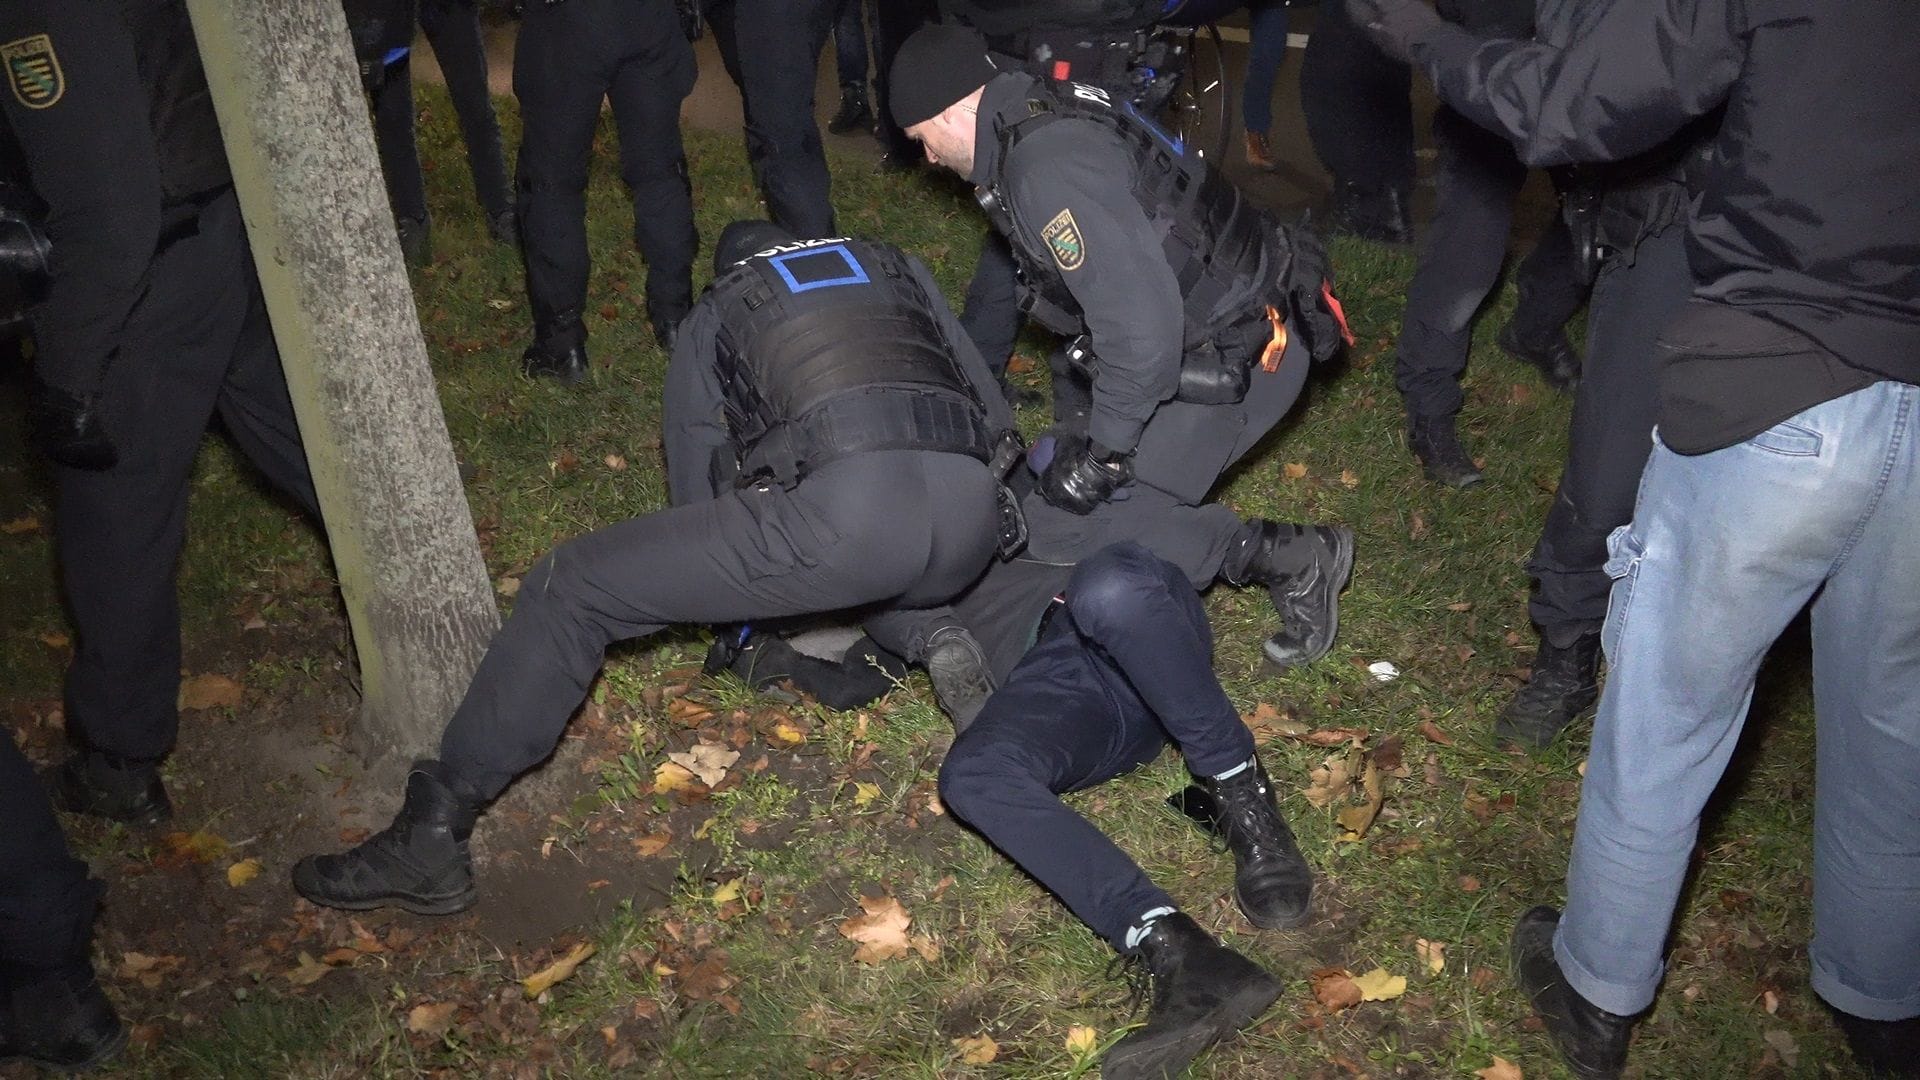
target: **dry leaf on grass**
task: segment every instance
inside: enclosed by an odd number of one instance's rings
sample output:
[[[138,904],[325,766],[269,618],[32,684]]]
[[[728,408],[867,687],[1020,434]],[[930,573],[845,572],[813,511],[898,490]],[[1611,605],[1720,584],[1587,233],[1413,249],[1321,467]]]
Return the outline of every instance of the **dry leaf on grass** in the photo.
[[[1364,999],[1364,995],[1351,976],[1344,968],[1324,968],[1310,974],[1310,985],[1314,998],[1327,1010],[1335,1012],[1358,1004]]]
[[[43,527],[37,516],[27,515],[0,523],[0,532],[9,535],[18,535],[37,532]]]
[[[654,782],[654,791],[659,794],[666,794],[682,790],[695,790],[698,786],[698,779],[686,766],[674,761],[667,761],[657,767]]]
[[[1301,735],[1308,731],[1308,726],[1294,718],[1290,710],[1281,710],[1266,702],[1259,702],[1252,713],[1242,714],[1242,720],[1257,740],[1265,741],[1280,737]]]
[[[725,777],[727,771],[740,757],[739,752],[717,744],[699,743],[687,751],[667,754],[668,761],[680,765],[709,788],[717,786]]]
[[[452,1026],[453,1018],[459,1007],[457,1002],[420,1004],[408,1011],[406,1026],[407,1031],[436,1037],[445,1033]]]
[[[1354,489],[1359,486],[1360,480],[1357,474],[1350,469],[1343,469],[1340,475],[1340,483],[1345,487],[1349,489]]]
[[[742,893],[742,879],[736,878],[717,887],[710,898],[715,905],[719,905],[739,900]]]
[[[596,946],[591,943],[581,943],[573,948],[568,954],[547,967],[521,981],[525,995],[529,999],[537,998],[556,984],[570,977],[581,963],[596,953]]]
[[[335,968],[316,960],[308,953],[304,951],[298,954],[298,967],[285,973],[285,977],[293,986],[308,986],[318,981]]]
[[[1289,480],[1305,478],[1308,473],[1308,466],[1303,463],[1284,463],[1282,470],[1284,477]]]
[[[230,887],[239,888],[246,885],[261,873],[262,865],[259,860],[250,858],[231,864],[227,870],[227,880]]]
[[[67,648],[70,644],[70,639],[66,634],[57,632],[50,632],[39,635],[41,641],[50,648],[57,649]]]
[[[1323,764],[1309,773],[1309,785],[1302,794],[1313,806],[1323,808],[1331,804],[1345,793],[1352,783],[1352,776],[1346,755],[1334,755],[1326,758]]]
[[[177,863],[201,863],[210,862],[225,855],[228,849],[227,841],[217,835],[201,831],[189,833],[176,831],[166,834],[161,841],[163,849],[159,861],[171,861]]]
[[[1098,1042],[1098,1032],[1093,1027],[1082,1025],[1075,1025],[1070,1027],[1064,1041],[1064,1047],[1078,1059],[1088,1056],[1096,1049]]]
[[[670,830],[663,829],[634,839],[632,844],[636,854],[641,857],[655,857],[664,852],[673,838]]]
[[[1787,1068],[1791,1069],[1797,1066],[1800,1054],[1796,1041],[1786,1030],[1774,1029],[1763,1033],[1763,1039],[1778,1055]]]
[[[941,953],[941,946],[930,935],[922,934],[917,934],[909,937],[909,946],[925,960],[929,962],[937,961]]]
[[[1491,1066],[1475,1071],[1474,1075],[1482,1080],[1524,1080],[1524,1075],[1520,1067],[1495,1054]]]
[[[1370,760],[1364,768],[1361,778],[1361,784],[1365,794],[1365,802],[1348,806],[1336,813],[1336,819],[1344,830],[1339,839],[1344,842],[1356,842],[1364,838],[1379,814],[1384,802],[1384,793],[1379,769]]]
[[[502,596],[508,598],[516,597],[522,583],[519,577],[504,575],[496,580],[495,585],[496,591]]]
[[[1430,974],[1438,974],[1444,970],[1446,961],[1445,957],[1446,943],[1420,938],[1415,943],[1416,954],[1427,968]]]
[[[149,990],[158,988],[163,978],[179,969],[184,963],[183,957],[168,955],[152,955],[129,951],[124,953],[122,961],[114,970],[115,977],[124,980],[135,981]]]
[[[239,683],[223,675],[209,673],[194,676],[183,680],[180,687],[176,706],[183,710],[204,710],[220,707],[237,708],[242,704],[243,690]]]
[[[840,924],[839,934],[860,945],[855,954],[855,961],[868,964],[877,964],[904,956],[911,946],[907,931],[912,916],[894,896],[868,897],[862,896],[859,901],[866,914],[849,918]]]
[[[984,1034],[971,1037],[957,1038],[951,1040],[963,1063],[977,1065],[990,1063],[995,1060],[998,1052],[998,1044],[989,1036]]]
[[[1352,981],[1361,992],[1363,1001],[1383,1001],[1395,999],[1403,995],[1407,988],[1407,979],[1403,976],[1390,975],[1384,968],[1376,968],[1364,974],[1353,977]]]
[[[856,782],[853,803],[854,809],[862,809],[877,799],[881,796],[881,790],[877,785],[866,782]]]

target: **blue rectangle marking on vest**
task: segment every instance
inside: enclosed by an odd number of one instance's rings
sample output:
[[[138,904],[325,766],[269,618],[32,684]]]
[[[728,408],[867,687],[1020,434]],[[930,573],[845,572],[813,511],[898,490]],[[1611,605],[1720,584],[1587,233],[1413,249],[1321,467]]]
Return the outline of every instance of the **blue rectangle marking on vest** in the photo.
[[[796,294],[822,288],[870,283],[870,278],[845,245],[837,244],[781,254],[768,260],[784,281],[790,292]],[[838,265],[824,266],[817,260],[832,260],[836,255]]]

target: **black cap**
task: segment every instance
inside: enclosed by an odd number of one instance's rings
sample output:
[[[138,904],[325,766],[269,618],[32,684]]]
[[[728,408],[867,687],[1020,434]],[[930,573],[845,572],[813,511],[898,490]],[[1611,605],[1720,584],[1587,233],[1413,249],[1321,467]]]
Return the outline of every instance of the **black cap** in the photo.
[[[720,277],[732,266],[759,252],[781,245],[796,243],[796,238],[785,229],[769,221],[754,219],[742,219],[729,224],[722,230],[714,250],[714,276]]]
[[[989,58],[986,39],[974,29],[954,24],[932,24],[917,30],[902,43],[893,63],[888,88],[890,107],[895,122],[903,129],[929,120],[989,82],[999,72]]]

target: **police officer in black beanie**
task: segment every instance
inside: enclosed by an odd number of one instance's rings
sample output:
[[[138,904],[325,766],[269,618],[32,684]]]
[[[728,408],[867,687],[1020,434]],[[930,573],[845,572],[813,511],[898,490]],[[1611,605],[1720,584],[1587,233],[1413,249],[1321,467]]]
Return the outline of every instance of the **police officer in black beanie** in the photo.
[[[846,238],[799,241],[766,221],[729,225],[716,249],[716,278],[679,333],[665,388],[663,435],[672,508],[606,527],[562,544],[527,574],[510,618],[493,642],[443,737],[438,760],[416,766],[394,826],[346,854],[309,857],[294,869],[294,887],[315,903],[354,909],[394,905],[427,915],[461,911],[476,899],[466,842],[478,812],[520,774],[548,756],[600,666],[607,646],[682,623],[729,624],[856,608],[914,608],[943,603],[979,576],[996,549],[996,482],[985,466],[1013,418],[920,261],[888,245]]]

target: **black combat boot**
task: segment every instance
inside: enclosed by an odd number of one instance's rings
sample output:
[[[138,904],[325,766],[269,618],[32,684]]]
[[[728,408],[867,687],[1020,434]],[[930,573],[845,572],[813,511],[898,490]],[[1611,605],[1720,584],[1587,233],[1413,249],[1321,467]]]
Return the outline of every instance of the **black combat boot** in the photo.
[[[959,625],[947,625],[935,630],[928,640],[925,665],[939,703],[953,721],[956,736],[973,722],[995,689],[995,683],[983,649],[969,631]]]
[[[1532,909],[1519,920],[1510,943],[1514,974],[1572,1072],[1582,1080],[1614,1080],[1622,1075],[1635,1018],[1611,1014],[1589,1003],[1566,982],[1553,952],[1552,941],[1560,916],[1553,907],[1541,906]]]
[[[90,964],[82,960],[58,972],[37,972],[10,966],[0,976],[0,1063],[23,1060],[57,1071],[76,1072],[92,1069],[119,1053],[127,1041],[127,1032],[99,987]]]
[[[158,770],[158,762],[126,759],[96,750],[78,752],[55,769],[50,779],[56,802],[65,810],[140,826],[157,826],[172,818],[172,807]]]
[[[519,244],[518,216],[513,206],[505,209],[487,214],[487,231],[490,239],[494,242],[518,248]]]
[[[1376,242],[1399,245],[1411,244],[1414,235],[1405,193],[1395,187],[1377,187],[1350,181],[1340,181],[1335,184],[1330,214],[1333,231]]]
[[[1890,1021],[1870,1020],[1829,1007],[1837,1025],[1845,1035],[1856,1063],[1874,1080],[1915,1080],[1920,1077],[1920,1016]]]
[[[1454,416],[1427,417],[1409,414],[1407,432],[1410,452],[1422,463],[1425,476],[1433,482],[1464,489],[1480,482],[1484,478],[1459,441]]]
[[[472,877],[468,841],[479,810],[479,800],[457,791],[442,779],[445,768],[435,761],[421,761],[408,775],[405,802],[390,827],[344,854],[306,856],[293,868],[292,879],[296,891],[315,904],[349,910],[365,910],[393,906],[421,915],[448,915],[470,908],[478,898]]]
[[[830,134],[845,134],[865,126],[870,126],[873,118],[868,102],[864,84],[859,81],[842,84],[839,106],[827,124]]]
[[[1264,584],[1282,620],[1282,630],[1264,643],[1263,654],[1271,664],[1283,668],[1310,663],[1323,657],[1332,647],[1338,632],[1338,596],[1351,578],[1354,556],[1354,533],[1345,526],[1297,526],[1251,518],[1239,534],[1221,569],[1221,578],[1234,586]]]
[[[1278,980],[1249,959],[1215,941],[1185,913],[1175,912],[1153,920],[1137,952],[1152,980],[1152,998],[1146,1025],[1115,1044],[1100,1063],[1103,1080],[1160,1080],[1176,1076],[1207,1048],[1254,1022],[1278,997],[1282,988]]]
[[[1551,387],[1560,392],[1571,393],[1577,388],[1582,371],[1581,357],[1562,332],[1556,332],[1551,339],[1542,344],[1523,341],[1516,332],[1515,326],[1509,322],[1497,335],[1496,344],[1509,356],[1535,367]]]
[[[396,231],[405,262],[409,267],[424,267],[432,261],[430,218],[396,218]]]
[[[1595,704],[1599,694],[1597,678],[1601,648],[1598,630],[1582,633],[1564,648],[1543,637],[1531,669],[1530,681],[1518,691],[1494,725],[1495,737],[1537,748],[1546,746],[1565,728]]]
[[[1197,820],[1204,816],[1210,828],[1223,839],[1235,860],[1235,898],[1248,921],[1263,929],[1283,929],[1299,925],[1308,915],[1314,877],[1279,809],[1266,769],[1256,761],[1254,766],[1225,779],[1200,777],[1180,796],[1182,807]]]

